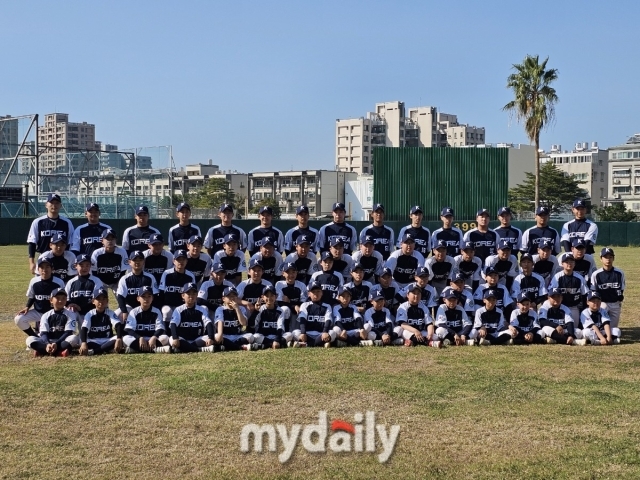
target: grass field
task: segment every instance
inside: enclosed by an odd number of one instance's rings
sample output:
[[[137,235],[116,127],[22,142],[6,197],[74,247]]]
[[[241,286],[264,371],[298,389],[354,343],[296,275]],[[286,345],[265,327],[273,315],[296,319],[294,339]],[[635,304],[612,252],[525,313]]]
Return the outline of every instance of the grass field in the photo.
[[[160,478],[545,478],[640,478],[640,293],[638,248],[616,248],[616,263],[625,270],[628,282],[621,326],[624,334],[623,344],[612,347],[570,347],[555,345],[519,347],[411,348],[311,349],[178,355],[111,355],[107,357],[35,359],[25,351],[24,334],[13,325],[12,316],[23,306],[29,278],[25,246],[0,247],[0,379],[0,479]],[[275,453],[240,453],[239,435],[244,424],[305,424],[317,422],[319,410],[327,410],[329,419],[353,420],[354,413],[375,410],[378,424],[401,425],[394,456],[381,465],[373,453],[309,454],[299,446],[289,462],[281,466]]]

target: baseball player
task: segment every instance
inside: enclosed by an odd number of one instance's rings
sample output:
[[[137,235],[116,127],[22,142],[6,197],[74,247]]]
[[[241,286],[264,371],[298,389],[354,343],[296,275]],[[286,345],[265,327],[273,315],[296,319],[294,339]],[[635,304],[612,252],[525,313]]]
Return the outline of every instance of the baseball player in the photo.
[[[44,258],[48,259],[52,267],[52,272],[53,276],[60,278],[64,283],[76,274],[74,267],[76,257],[71,251],[67,250],[67,244],[65,235],[58,233],[51,237],[50,250],[40,255],[37,259]]]
[[[247,247],[247,237],[245,232],[240,228],[232,224],[233,216],[233,205],[226,203],[219,207],[219,216],[222,222],[209,229],[206,234],[204,241],[204,246],[207,250],[208,254],[213,258],[217,252],[222,251],[227,235],[233,235],[238,243],[238,249],[244,252]]]
[[[443,290],[448,284],[449,280],[455,269],[455,262],[453,257],[447,255],[447,248],[446,243],[442,240],[438,240],[434,246],[433,256],[427,259],[425,263],[425,266],[429,274],[430,279],[429,284],[434,287],[439,297]]]
[[[448,288],[443,291],[442,296],[444,303],[438,307],[435,318],[435,333],[442,341],[444,346],[456,345],[457,346],[462,346],[466,345],[473,325],[466,312],[458,303],[458,296],[453,289]]]
[[[311,247],[311,241],[306,234],[299,234],[294,241],[295,247],[295,251],[287,255],[284,261],[281,265],[281,270],[285,264],[293,263],[296,265],[297,275],[297,280],[307,285],[309,282],[312,275],[319,270],[317,259],[315,254],[310,251]],[[282,270],[279,274],[282,275]]]
[[[511,294],[512,298],[518,298],[522,293],[526,294],[532,304],[533,308],[536,308],[546,300],[547,296],[547,292],[545,279],[533,271],[534,264],[532,255],[525,253],[520,258],[520,263],[521,273],[515,277],[511,290]]]
[[[308,288],[308,301],[302,304],[298,318],[300,328],[293,331],[293,347],[304,347],[302,346],[317,347],[323,346],[328,349],[336,339],[337,335],[332,328],[333,321],[332,308],[329,304],[323,302],[323,288],[320,283],[312,280]]]
[[[284,234],[277,228],[272,226],[273,212],[272,208],[268,206],[264,206],[259,209],[258,215],[260,220],[260,225],[249,232],[247,237],[248,249],[250,255],[252,256],[259,252],[259,248],[266,237],[270,237],[273,241],[277,251],[281,255],[284,251]]]
[[[478,345],[495,345],[508,343],[513,338],[514,334],[508,329],[501,309],[497,308],[497,291],[493,289],[487,289],[483,294],[483,298],[484,306],[476,310],[474,324],[469,336],[471,340],[476,340]]]
[[[473,242],[475,250],[475,255],[484,262],[488,257],[496,253],[497,242],[499,237],[494,231],[489,228],[490,218],[489,210],[483,208],[477,211],[476,221],[477,223],[477,227],[469,230],[463,235],[463,240],[467,242]]]
[[[40,258],[37,263],[38,276],[33,277],[30,281],[26,294],[28,299],[25,308],[19,311],[14,319],[15,324],[29,337],[37,337],[38,324],[42,316],[52,308],[50,300],[52,292],[60,289],[64,290],[65,286],[64,282],[60,278],[52,276],[52,266],[50,261],[46,258]],[[31,325],[32,321],[36,326],[35,331]]]
[[[320,285],[323,291],[322,294],[322,302],[332,306],[337,304],[337,294],[339,287],[343,287],[343,276],[333,271],[333,257],[330,251],[321,252],[320,271],[314,273],[311,277],[309,285],[316,283]]]
[[[307,302],[307,290],[306,285],[297,279],[297,271],[295,263],[287,263],[282,267],[284,279],[277,282],[275,286],[278,305],[284,309],[286,308],[288,311],[285,317],[285,331],[288,332],[298,328],[297,319],[302,303]]]
[[[170,252],[164,249],[164,240],[161,234],[151,234],[148,240],[148,249],[143,251],[144,259],[144,271],[152,275],[158,284],[162,278],[162,274],[173,267],[173,254]]]
[[[76,329],[76,314],[65,308],[67,301],[67,295],[63,287],[52,291],[50,299],[51,309],[41,316],[39,330],[39,336],[28,336],[26,343],[29,348],[34,351],[34,356],[46,356],[44,355],[67,357],[71,355],[72,349],[79,346],[79,339],[74,333]]]
[[[475,257],[475,248],[472,242],[463,242],[461,245],[461,253],[454,258],[454,268],[453,272],[463,274],[465,281],[465,285],[473,290],[475,290],[482,281],[482,272],[484,267],[482,261],[477,257]]]
[[[198,294],[198,304],[207,307],[211,312],[215,312],[217,308],[223,305],[223,292],[228,287],[235,287],[232,283],[225,279],[226,271],[221,263],[215,263],[212,265],[210,279],[201,284]]]
[[[254,340],[253,334],[247,332],[247,313],[245,309],[238,301],[237,290],[233,287],[229,287],[223,291],[223,306],[217,308],[215,312],[214,321],[216,325],[216,330],[215,339],[217,344],[222,344],[226,350],[250,350]]]
[[[409,216],[411,220],[410,224],[402,228],[399,233],[397,239],[396,247],[401,249],[402,239],[406,233],[411,234],[415,242],[415,250],[422,254],[425,259],[427,258],[431,251],[431,234],[429,229],[422,225],[423,217],[423,211],[420,206],[415,206],[411,207]]]
[[[405,301],[404,297],[402,295],[403,290],[397,282],[393,279],[391,270],[387,268],[383,268],[378,279],[379,283],[374,286],[383,297],[384,299],[384,306],[394,318],[398,306]]]
[[[342,276],[344,282],[350,281],[351,277],[350,273],[353,267],[353,260],[350,255],[344,252],[344,244],[340,239],[334,238],[330,243],[330,252],[333,258],[333,263],[332,270],[336,273]]]
[[[75,267],[77,271],[77,276],[71,279],[66,283],[65,288],[67,293],[68,303],[66,307],[78,315],[79,323],[89,311],[93,309],[94,290],[103,289],[103,284],[100,279],[91,274],[92,264],[88,254],[79,254],[76,259],[75,263]]]
[[[574,215],[574,219],[564,224],[561,231],[561,242],[565,252],[571,252],[573,240],[580,239],[584,240],[586,247],[586,254],[594,254],[594,246],[597,242],[598,228],[594,222],[586,218],[586,202],[581,199],[577,199],[573,202],[572,211]]]
[[[176,308],[173,313],[170,324],[171,336],[170,344],[174,353],[187,352],[205,352],[212,353],[215,351],[221,351],[220,347],[215,348],[214,341],[214,325],[209,316],[208,309],[197,305],[197,295],[198,289],[195,283],[187,283],[182,287],[181,292],[184,302],[184,304]]]
[[[530,228],[525,231],[522,236],[522,241],[520,249],[523,253],[529,253],[533,255],[537,253],[542,242],[547,242],[551,248],[551,253],[556,256],[560,251],[560,236],[556,230],[548,225],[550,210],[546,207],[539,207],[536,211],[536,226]]]
[[[160,234],[159,230],[149,225],[149,208],[145,205],[139,205],[135,210],[135,215],[136,225],[128,228],[123,232],[122,246],[127,252],[128,255],[135,251],[139,251],[143,252],[148,250],[148,241],[152,234]]]
[[[287,231],[285,235],[284,246],[285,253],[287,256],[296,251],[295,247],[297,238],[301,235],[305,236],[306,240],[309,244],[311,252],[316,253],[317,251],[317,247],[316,243],[318,235],[318,230],[309,226],[309,208],[305,205],[299,205],[296,210],[296,220],[299,222],[297,226]]]
[[[626,288],[624,272],[613,265],[615,257],[613,249],[606,247],[601,249],[600,256],[603,267],[597,270],[592,274],[591,281],[591,289],[595,290],[601,295],[602,307],[607,309],[609,315],[612,328],[618,328],[619,324],[622,303],[624,299],[624,291]]]
[[[362,265],[356,264],[351,269],[351,281],[344,284],[344,288],[348,289],[351,299],[351,303],[358,311],[362,315],[370,306],[368,301],[373,284],[364,280],[364,270]]]
[[[360,242],[360,249],[351,255],[353,263],[362,265],[364,273],[364,280],[375,283],[383,268],[385,262],[381,254],[374,249],[374,243],[373,238],[369,235],[365,235]]]
[[[227,234],[224,238],[224,242],[223,249],[214,254],[213,263],[221,263],[226,271],[226,279],[235,285],[238,285],[242,279],[242,272],[246,272],[246,263],[244,253],[239,248],[239,241],[236,234]]]
[[[371,340],[375,346],[386,346],[391,345],[395,340],[399,340],[400,345],[404,343],[403,339],[397,339],[397,335],[394,332],[393,318],[391,313],[385,306],[385,297],[381,289],[376,287],[371,291],[370,300],[372,307],[365,312],[363,320],[365,324],[369,326],[369,331],[367,343]],[[386,275],[390,278],[390,273]]]
[[[450,207],[444,207],[441,211],[441,219],[443,226],[432,233],[431,240],[431,248],[434,249],[439,240],[446,242],[447,248],[447,255],[454,257],[460,253],[459,250],[464,240],[462,231],[453,225],[454,221],[454,210]]]
[[[161,306],[161,312],[165,327],[165,331],[169,331],[169,326],[173,313],[176,308],[184,303],[182,296],[182,287],[188,283],[196,283],[195,276],[190,272],[186,270],[187,262],[187,251],[181,249],[174,251],[173,260],[173,268],[164,271],[161,277],[158,288],[159,292],[156,304]]]
[[[451,279],[449,286],[442,291],[441,298],[443,304],[444,302],[445,293],[453,292],[457,299],[457,305],[461,307],[466,312],[468,317],[470,320],[475,317],[476,304],[473,297],[473,293],[470,289],[465,288],[464,279],[460,273],[456,273]]]
[[[439,296],[435,288],[431,285],[429,283],[430,274],[427,268],[423,267],[418,267],[415,274],[413,283],[399,293],[404,299],[408,299],[409,288],[415,288],[415,285],[421,289],[420,302],[433,315],[438,306]]]
[[[373,346],[373,342],[366,342],[363,344],[360,342],[368,340],[368,332],[365,328],[361,314],[358,309],[352,302],[352,298],[351,291],[346,287],[342,287],[338,292],[339,305],[334,306],[333,311],[334,324],[333,331],[337,334],[336,347],[356,346],[360,345],[365,346]]]
[[[583,334],[584,338],[594,345],[611,345],[620,343],[621,332],[619,328],[611,327],[609,315],[606,309],[602,308],[601,303],[600,293],[592,290],[587,294],[587,308],[581,312],[581,322],[583,326]]]
[[[63,236],[67,243],[73,236],[74,228],[71,222],[68,218],[59,216],[59,212],[62,205],[60,195],[51,192],[48,196],[46,204],[47,214],[34,219],[32,223],[27,237],[29,262],[31,273],[36,274],[36,254],[42,254],[50,249],[51,239],[54,235],[59,234]]]
[[[282,348],[286,348],[288,342],[292,342],[293,336],[291,333],[286,331],[285,322],[288,312],[277,304],[276,299],[276,290],[271,284],[265,287],[262,296],[262,305],[257,315],[255,323],[254,343],[258,345],[262,348],[271,348],[275,349]]]
[[[332,207],[333,221],[322,226],[319,231],[316,244],[320,252],[329,251],[331,242],[335,239],[341,240],[347,251],[352,252],[356,250],[356,245],[358,238],[357,232],[353,226],[345,222],[345,218],[346,212],[344,203],[335,202]]]
[[[388,268],[392,273],[393,278],[401,287],[405,287],[411,283],[415,275],[416,270],[420,267],[424,265],[424,257],[419,253],[415,251],[415,240],[411,233],[406,233],[403,238],[401,248],[393,252],[385,264],[385,268]]]
[[[139,306],[132,309],[125,324],[123,341],[126,346],[125,353],[144,353],[148,352],[159,353],[171,353],[171,348],[169,345],[169,338],[166,334],[165,326],[162,319],[162,314],[160,310],[152,306],[154,299],[153,288],[148,286],[144,286],[139,289],[138,299]]]
[[[479,285],[474,294],[474,299],[478,307],[482,307],[484,305],[485,295],[486,291],[491,290],[496,299],[496,305],[504,314],[509,316],[514,307],[513,301],[509,294],[509,292],[505,286],[498,283],[499,275],[497,271],[492,267],[485,268],[485,283]]]
[[[238,297],[247,312],[247,325],[248,331],[253,332],[255,329],[255,321],[260,305],[262,294],[265,288],[272,284],[262,278],[264,270],[262,264],[258,261],[254,260],[249,264],[248,279],[239,283],[236,289]]]
[[[275,245],[270,236],[263,239],[259,252],[251,257],[250,262],[255,261],[259,262],[263,268],[263,273],[262,278],[270,283],[274,284],[281,279],[281,271],[283,260],[281,255],[275,252]]]
[[[533,304],[526,292],[521,292],[517,297],[517,308],[511,312],[509,326],[515,344],[525,344],[542,343],[545,336],[538,321],[538,316]]]
[[[498,236],[499,239],[506,239],[510,243],[512,254],[517,256],[522,242],[522,234],[521,230],[511,225],[512,217],[512,213],[510,207],[501,207],[497,214],[500,225],[493,230]]]
[[[94,251],[91,256],[92,274],[98,278],[115,293],[120,278],[125,274],[129,267],[128,256],[126,252],[123,248],[116,245],[117,235],[112,229],[107,229],[102,232],[102,247]]]
[[[150,274],[144,272],[144,254],[140,251],[133,251],[129,257],[129,262],[130,270],[119,280],[116,292],[116,299],[119,307],[115,312],[123,323],[126,323],[127,317],[130,310],[139,306],[138,297],[140,288],[144,286],[148,286],[152,287],[154,295],[159,294],[155,278]]]
[[[562,305],[563,294],[561,288],[549,288],[548,300],[543,303],[538,313],[539,323],[544,334],[546,342],[552,344],[556,343],[569,345],[573,344],[576,340],[582,338],[582,333],[575,328],[574,322],[570,311],[566,306]]]
[[[202,236],[200,228],[190,222],[191,216],[191,206],[183,201],[176,206],[176,216],[180,222],[169,229],[168,240],[169,251],[172,253],[179,249],[185,250],[187,247],[188,241],[193,235],[202,238]]]
[[[574,326],[578,327],[580,324],[580,313],[585,304],[587,292],[586,280],[580,275],[574,271],[575,261],[572,254],[566,254],[563,259],[562,264],[563,270],[555,275],[552,279],[549,286],[550,289],[559,288],[563,294],[562,304],[568,308],[574,321]]]
[[[186,270],[190,272],[194,275],[197,284],[201,284],[203,280],[209,277],[212,263],[213,263],[211,258],[208,254],[202,253],[203,241],[201,237],[193,234],[187,241],[187,259]]]
[[[123,349],[123,343],[122,339],[124,326],[118,319],[113,311],[108,308],[108,293],[106,289],[102,288],[97,288],[92,295],[92,300],[94,308],[90,310],[84,315],[80,330],[80,340],[79,355],[97,355],[104,354],[114,351],[120,353]]]
[[[373,206],[371,215],[373,223],[361,230],[359,238],[361,245],[367,236],[373,240],[375,251],[379,252],[385,261],[386,261],[393,250],[394,250],[395,236],[393,229],[387,225],[384,225],[385,210],[383,205],[378,203]]]
[[[501,239],[498,243],[498,249],[497,253],[486,258],[485,263],[485,268],[489,267],[493,267],[499,275],[499,283],[506,286],[510,291],[514,280],[519,274],[518,260],[512,253],[511,246],[512,244],[506,239]]]
[[[71,238],[71,251],[76,255],[83,253],[90,256],[97,249],[102,248],[102,233],[106,230],[112,228],[108,225],[100,222],[100,209],[98,204],[94,203],[88,203],[85,208],[85,215],[88,222],[75,229]]]
[[[411,283],[407,289],[407,301],[401,304],[398,308],[396,316],[396,327],[394,331],[399,337],[404,339],[404,346],[426,345],[438,348],[443,347],[437,336],[435,336],[433,322],[431,315],[428,309],[421,301],[421,293],[423,289],[417,283]]]
[[[582,276],[587,283],[588,288],[589,287],[592,274],[597,268],[592,255],[586,254],[586,242],[582,238],[577,238],[572,240],[571,254],[573,255],[575,262],[574,271]],[[564,256],[568,254],[566,252],[557,257],[561,267]]]
[[[533,256],[533,263],[534,261],[533,271],[542,277],[545,281],[546,286],[548,286],[551,280],[561,269],[556,258],[552,253],[552,243],[546,240],[542,240],[538,246],[538,253]]]

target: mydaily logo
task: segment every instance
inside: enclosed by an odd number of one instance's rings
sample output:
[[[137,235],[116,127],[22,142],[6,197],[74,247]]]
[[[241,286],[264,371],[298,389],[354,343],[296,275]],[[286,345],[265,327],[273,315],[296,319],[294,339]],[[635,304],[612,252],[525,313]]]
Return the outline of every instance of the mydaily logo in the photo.
[[[329,428],[326,411],[319,411],[318,416],[318,423],[304,426],[296,423],[289,428],[283,424],[266,424],[262,425],[248,424],[243,427],[240,436],[240,447],[242,452],[277,452],[277,441],[279,437],[282,449],[277,459],[283,464],[290,459],[299,441],[305,450],[311,453],[325,453],[329,450],[336,453],[345,452],[359,452],[376,453],[376,435],[382,449],[377,456],[380,463],[385,463],[390,457],[395,447],[400,429],[400,425],[393,425],[389,428],[385,425],[377,425],[375,419],[375,412],[367,411],[364,415],[358,412],[354,416],[354,422],[350,423],[342,420],[333,420]],[[253,449],[251,444],[253,438]]]

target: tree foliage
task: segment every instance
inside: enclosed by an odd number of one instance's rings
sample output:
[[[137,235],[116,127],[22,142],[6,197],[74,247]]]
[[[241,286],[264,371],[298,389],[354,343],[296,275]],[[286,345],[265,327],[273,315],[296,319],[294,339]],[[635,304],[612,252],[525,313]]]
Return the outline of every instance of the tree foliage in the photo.
[[[211,178],[204,186],[192,194],[185,195],[185,201],[190,204],[192,208],[219,208],[221,204],[226,203],[235,204],[235,193],[230,187],[229,182],[224,178]]]
[[[257,214],[260,208],[264,206],[268,206],[272,208],[273,212],[273,219],[279,219],[281,215],[281,209],[277,201],[272,198],[265,198],[256,204],[250,209],[250,213]]]
[[[579,185],[587,182],[577,180],[573,175],[566,175],[553,162],[547,162],[540,165],[540,196],[539,205],[548,207],[551,213],[559,213],[570,209],[571,205],[576,198],[584,198],[588,196],[588,192]],[[536,179],[534,173],[526,172],[526,180],[510,189],[508,193],[508,204],[515,213],[535,212],[535,185]]]
[[[599,221],[607,221],[630,222],[638,221],[638,216],[632,211],[626,210],[626,205],[622,202],[618,203],[614,203],[611,205],[603,207],[594,207],[594,211],[597,216]]]

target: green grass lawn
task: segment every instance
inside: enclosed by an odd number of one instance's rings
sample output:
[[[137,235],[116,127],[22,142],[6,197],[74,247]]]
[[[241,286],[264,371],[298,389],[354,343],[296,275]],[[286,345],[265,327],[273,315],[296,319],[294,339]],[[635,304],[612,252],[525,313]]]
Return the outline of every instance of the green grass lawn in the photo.
[[[29,275],[25,246],[0,247],[0,416],[0,478],[332,478],[546,478],[640,478],[640,293],[638,248],[616,248],[616,262],[628,275],[622,320],[623,344],[611,347],[570,347],[558,345],[512,347],[392,348],[313,349],[178,355],[114,355],[84,358],[34,359],[25,349],[24,334],[13,325],[13,316],[24,304]],[[353,420],[354,413],[375,410],[378,423],[401,426],[395,452],[388,462],[381,465],[373,453],[309,454],[299,446],[289,462],[281,466],[275,453],[241,453],[239,437],[245,423],[294,425],[317,422],[319,410],[327,410],[329,419]]]

